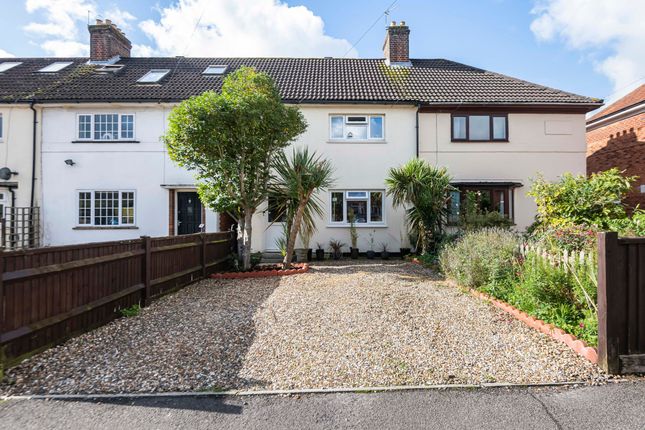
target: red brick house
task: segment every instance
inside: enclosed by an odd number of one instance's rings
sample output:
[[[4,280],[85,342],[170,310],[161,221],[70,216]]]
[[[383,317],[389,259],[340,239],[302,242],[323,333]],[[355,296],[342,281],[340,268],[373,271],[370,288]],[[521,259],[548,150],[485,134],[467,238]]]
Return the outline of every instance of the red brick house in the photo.
[[[589,118],[586,124],[587,156],[587,175],[614,167],[624,170],[626,175],[639,177],[635,183],[632,191],[625,200],[626,204],[633,208],[638,205],[645,209],[645,83],[635,90]]]

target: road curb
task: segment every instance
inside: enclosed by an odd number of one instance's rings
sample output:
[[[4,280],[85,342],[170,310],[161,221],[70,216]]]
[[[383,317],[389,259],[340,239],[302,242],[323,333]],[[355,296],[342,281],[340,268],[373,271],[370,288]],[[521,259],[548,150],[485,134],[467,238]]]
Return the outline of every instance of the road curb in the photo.
[[[530,388],[586,385],[585,381],[572,381],[568,382],[554,382],[527,384],[499,383],[465,384],[447,384],[427,385],[359,387],[328,389],[323,388],[317,389],[269,390],[239,390],[184,392],[141,393],[93,394],[66,394],[32,395],[0,396],[0,400],[85,400],[155,398],[184,397],[215,397],[234,396],[238,397],[253,396],[295,395],[316,394],[357,393],[391,392],[402,391],[429,391],[487,389],[510,388]]]

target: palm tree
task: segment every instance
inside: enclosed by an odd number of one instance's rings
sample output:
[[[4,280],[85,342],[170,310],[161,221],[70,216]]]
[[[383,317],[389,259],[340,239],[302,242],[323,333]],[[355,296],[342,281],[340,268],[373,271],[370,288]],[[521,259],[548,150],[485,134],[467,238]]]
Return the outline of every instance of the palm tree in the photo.
[[[387,195],[392,197],[394,207],[406,207],[407,220],[410,230],[418,233],[417,248],[424,252],[429,250],[430,241],[437,238],[442,234],[447,216],[447,204],[450,192],[456,189],[450,185],[451,178],[446,169],[434,167],[422,159],[414,158],[399,168],[391,168],[386,179]]]
[[[290,160],[283,151],[276,158],[273,164],[274,174],[273,183],[270,193],[276,197],[281,211],[286,215],[287,237],[286,253],[283,262],[285,268],[289,269],[298,233],[306,233],[311,234],[315,229],[315,218],[323,216],[323,204],[315,194],[319,190],[328,188],[335,182],[332,178],[333,168],[329,160],[321,158],[314,152],[310,153],[307,147],[302,148],[294,148]]]

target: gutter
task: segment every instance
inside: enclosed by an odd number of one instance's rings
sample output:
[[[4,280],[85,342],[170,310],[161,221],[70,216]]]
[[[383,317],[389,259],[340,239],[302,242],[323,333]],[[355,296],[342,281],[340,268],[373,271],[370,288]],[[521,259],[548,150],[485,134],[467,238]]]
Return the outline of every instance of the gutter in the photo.
[[[35,108],[34,109],[35,100],[32,100],[29,106],[33,113],[32,148],[32,165],[31,184],[30,207],[34,208],[35,192],[35,180],[36,172],[37,132],[37,123],[38,125],[37,116],[37,112]]]
[[[617,111],[605,116],[603,116],[591,121],[588,121],[586,125],[586,132],[591,131],[609,124],[629,117],[637,115],[641,113],[645,113],[645,101],[642,101],[637,104],[627,108]]]

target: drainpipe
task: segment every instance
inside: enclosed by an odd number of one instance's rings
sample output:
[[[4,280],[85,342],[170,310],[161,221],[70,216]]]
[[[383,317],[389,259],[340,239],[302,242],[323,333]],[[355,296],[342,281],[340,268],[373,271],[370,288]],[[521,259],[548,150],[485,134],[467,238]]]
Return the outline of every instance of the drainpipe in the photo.
[[[418,159],[419,155],[419,112],[421,105],[419,104],[417,105],[416,118],[416,127],[415,125],[416,131],[416,156]]]
[[[35,108],[34,109],[35,100],[31,100],[30,107],[33,113],[33,118],[32,151],[32,165],[31,186],[30,207],[34,207],[35,191],[36,165],[37,149],[37,123],[38,125],[37,116],[37,112]]]

